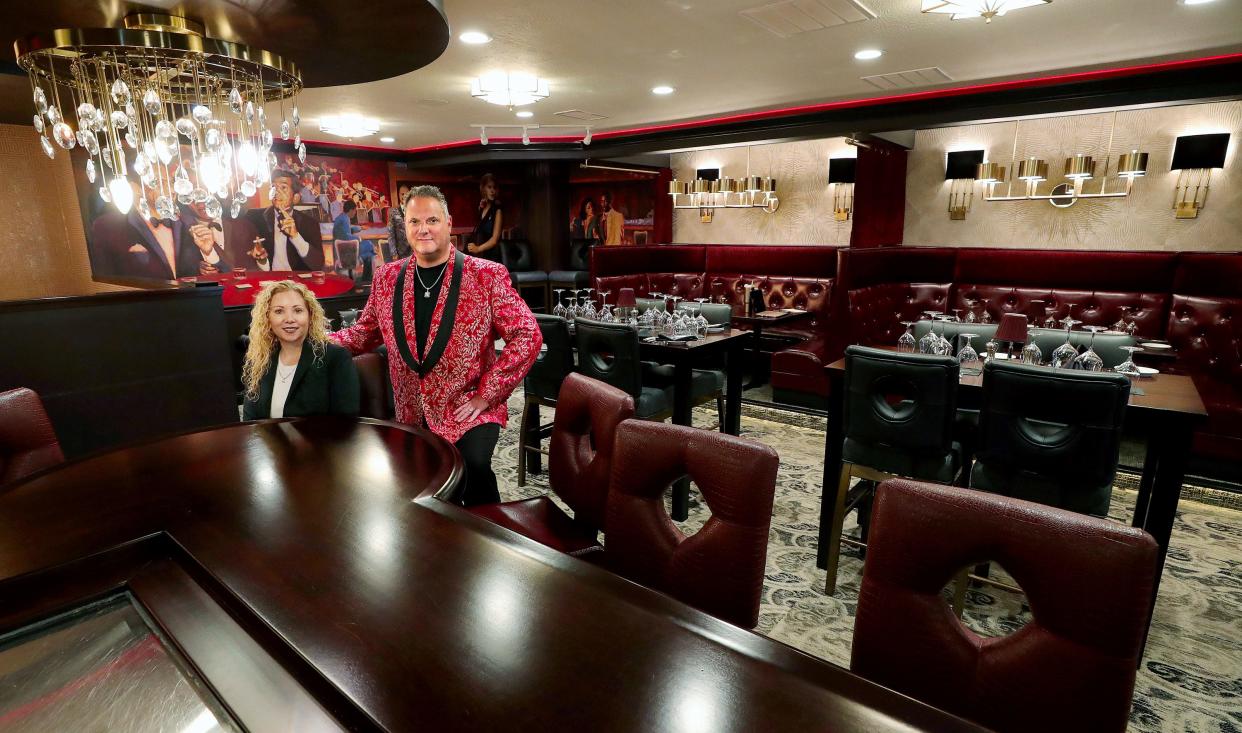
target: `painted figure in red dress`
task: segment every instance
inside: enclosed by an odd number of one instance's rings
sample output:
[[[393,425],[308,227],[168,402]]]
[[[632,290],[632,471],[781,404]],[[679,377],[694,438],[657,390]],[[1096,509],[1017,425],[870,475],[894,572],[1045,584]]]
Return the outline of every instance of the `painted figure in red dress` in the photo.
[[[502,265],[467,255],[450,245],[451,220],[443,194],[433,186],[420,186],[412,188],[403,210],[405,233],[414,255],[382,266],[375,273],[370,297],[355,326],[333,334],[332,338],[355,354],[366,353],[383,344],[387,346],[397,417],[403,423],[425,427],[457,445],[466,462],[466,487],[460,501],[467,505],[499,501],[491,460],[501,427],[507,423],[507,400],[537,357],[543,340],[533,314],[511,285],[507,270]],[[494,346],[497,339],[503,339],[505,346],[498,355]]]

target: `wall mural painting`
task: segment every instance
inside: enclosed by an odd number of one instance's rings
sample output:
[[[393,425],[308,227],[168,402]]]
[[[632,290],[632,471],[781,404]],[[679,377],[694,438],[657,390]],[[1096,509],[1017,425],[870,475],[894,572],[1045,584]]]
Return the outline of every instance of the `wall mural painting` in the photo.
[[[135,284],[144,281],[215,281],[225,286],[224,305],[240,305],[252,301],[261,281],[296,277],[321,296],[339,295],[368,280],[388,252],[389,181],[386,161],[310,155],[302,163],[294,154],[278,154],[270,188],[260,187],[234,219],[228,206],[215,207],[211,199],[179,201],[176,219],[160,219],[154,213],[159,192],[133,182],[134,204],[125,215],[99,197],[98,187],[80,174],[76,180],[94,279]]]

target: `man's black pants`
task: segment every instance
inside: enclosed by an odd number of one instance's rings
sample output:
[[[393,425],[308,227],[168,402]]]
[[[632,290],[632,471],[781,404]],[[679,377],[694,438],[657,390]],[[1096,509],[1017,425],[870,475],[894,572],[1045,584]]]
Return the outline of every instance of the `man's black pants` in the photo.
[[[497,486],[497,480],[491,465],[493,454],[499,438],[500,426],[494,423],[485,423],[469,430],[455,444],[462,456],[465,463],[465,473],[464,490],[459,493],[460,503],[464,506],[498,502],[500,498]]]

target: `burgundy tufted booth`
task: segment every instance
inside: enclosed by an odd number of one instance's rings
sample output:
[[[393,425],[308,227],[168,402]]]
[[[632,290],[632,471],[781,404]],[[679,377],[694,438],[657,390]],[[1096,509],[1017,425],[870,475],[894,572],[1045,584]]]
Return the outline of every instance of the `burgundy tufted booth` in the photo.
[[[603,527],[617,430],[620,423],[634,415],[634,400],[623,391],[579,374],[570,374],[563,382],[558,396],[549,455],[549,484],[553,492],[574,511],[572,520],[548,497],[469,507],[468,511],[560,551],[571,554],[580,554],[597,549],[596,532]]]
[[[618,427],[607,512],[604,566],[638,583],[666,593],[719,618],[749,629],[757,624],[779,455],[766,445],[733,436],[681,426],[630,420]],[[687,473],[698,487],[713,515],[699,532],[688,538],[674,525],[664,507],[663,493],[674,480]]]
[[[0,486],[7,484],[64,461],[64,457],[55,433],[37,393],[26,387],[0,392]]]
[[[875,502],[854,631],[851,670],[878,683],[999,731],[1125,731],[1136,672],[1143,641],[1158,547],[1152,537],[1141,530],[1105,520],[1000,496],[898,479],[881,484]],[[958,570],[984,560],[998,560],[1025,590],[1033,618],[1024,628],[1006,637],[983,639],[962,625],[939,593]]]
[[[772,357],[772,383],[775,391],[790,390],[826,396],[828,387],[822,367],[831,361],[827,336],[833,319],[833,297],[838,247],[787,245],[658,245],[642,247],[598,247],[592,249],[591,276],[595,288],[616,293],[623,287],[634,288],[636,296],[643,297],[652,292],[678,295],[684,298],[722,297],[726,303],[741,308],[745,284],[757,283],[769,308],[800,308],[810,311],[812,317],[788,326],[765,329],[765,333],[785,340]]]

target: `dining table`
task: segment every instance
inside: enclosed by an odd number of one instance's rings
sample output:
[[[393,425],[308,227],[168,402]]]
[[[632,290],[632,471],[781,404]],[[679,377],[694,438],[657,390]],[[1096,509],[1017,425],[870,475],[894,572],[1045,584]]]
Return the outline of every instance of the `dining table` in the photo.
[[[744,629],[474,516],[450,502],[462,477],[462,459],[453,446],[432,433],[391,422],[336,416],[237,423],[146,441],[65,463],[0,488],[0,676],[11,683],[0,698],[0,721],[17,729],[67,730],[140,727],[146,717],[186,712],[163,729],[208,730],[215,724],[253,731],[570,730],[615,731],[980,731],[975,725]]]
[[[1195,429],[1207,418],[1207,412],[1192,378],[1186,375],[1159,373],[1149,377],[1133,379],[1125,415],[1125,428],[1146,437],[1146,451],[1131,525],[1148,531],[1160,546],[1151,602],[1153,608],[1168,551]],[[821,494],[820,522],[817,564],[821,569],[826,566],[828,533],[834,519],[835,505],[833,500],[840,472],[843,437],[843,397],[846,359],[842,357],[826,366],[825,371],[830,383],[824,458],[824,476]],[[964,374],[960,375],[959,400],[977,403],[982,393],[984,374]],[[897,352],[898,346],[884,345],[875,347]]]

